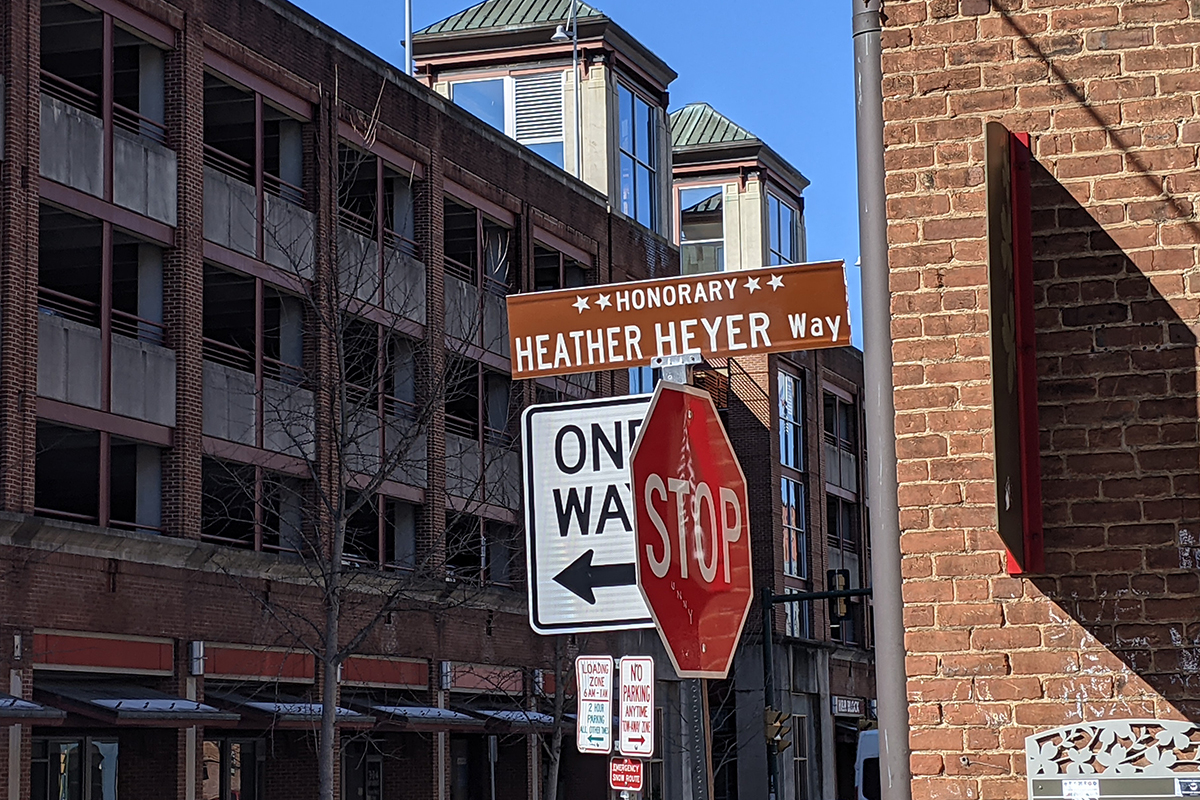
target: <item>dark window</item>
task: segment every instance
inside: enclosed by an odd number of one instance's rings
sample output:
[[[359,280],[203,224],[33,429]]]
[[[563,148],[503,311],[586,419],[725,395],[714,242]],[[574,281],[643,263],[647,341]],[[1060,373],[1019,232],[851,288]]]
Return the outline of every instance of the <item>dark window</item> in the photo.
[[[534,245],[534,291],[540,291],[580,287],[588,284],[587,268],[582,264],[553,249],[539,245]]]
[[[222,739],[205,739],[203,746],[202,785],[202,797],[206,800],[256,800],[261,797],[262,762],[265,755],[263,746],[255,740]]]
[[[30,793],[31,800],[117,800],[118,743],[115,739],[85,738],[50,738],[34,737],[32,747]]]
[[[45,516],[129,530],[161,531],[161,450],[155,446],[138,443],[95,431],[76,429],[39,420],[36,433],[35,481],[35,513]],[[100,463],[108,464],[108,494],[102,498]]]

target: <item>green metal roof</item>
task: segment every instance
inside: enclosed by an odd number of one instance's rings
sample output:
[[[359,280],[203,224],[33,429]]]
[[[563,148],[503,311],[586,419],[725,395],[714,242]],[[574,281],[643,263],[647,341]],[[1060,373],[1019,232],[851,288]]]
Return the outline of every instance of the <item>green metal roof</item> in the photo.
[[[718,112],[707,103],[692,103],[670,114],[672,138],[672,146],[676,148],[711,145],[742,141],[757,141],[757,137]]]
[[[567,22],[572,0],[487,0],[418,31],[413,35],[447,34],[494,29],[510,29],[524,27],[534,27]],[[580,2],[577,13],[578,19],[607,19],[606,15],[585,3]]]

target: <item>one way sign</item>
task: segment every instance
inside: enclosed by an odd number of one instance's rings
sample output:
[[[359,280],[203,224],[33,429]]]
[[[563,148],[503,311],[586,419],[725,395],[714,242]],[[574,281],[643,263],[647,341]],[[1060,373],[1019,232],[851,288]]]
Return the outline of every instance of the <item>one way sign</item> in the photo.
[[[653,627],[653,620],[636,584],[634,520],[629,484],[629,454],[651,400],[650,394],[533,406],[524,411],[522,424],[530,622],[533,629],[542,634],[568,633]]]

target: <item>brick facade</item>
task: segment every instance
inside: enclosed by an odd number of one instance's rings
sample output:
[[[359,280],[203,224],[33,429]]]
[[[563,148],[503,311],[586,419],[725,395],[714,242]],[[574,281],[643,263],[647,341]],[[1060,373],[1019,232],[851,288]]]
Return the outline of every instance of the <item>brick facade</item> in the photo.
[[[1041,729],[1111,718],[1200,718],[1198,668],[1200,580],[1194,555],[1200,510],[1195,274],[1200,262],[1200,228],[1196,223],[1200,16],[1197,3],[1035,0],[888,2],[883,44],[885,133],[902,539],[914,798],[1008,798],[1025,796],[1025,737]],[[984,179],[984,125],[993,120],[1031,136],[1033,257],[1041,467],[1046,550],[1044,572],[1010,577],[996,530]]]
[[[314,215],[316,273],[327,276],[336,263],[338,123],[380,105],[380,144],[414,161],[424,174],[417,184],[414,236],[426,267],[424,340],[416,367],[417,392],[443,380],[447,369],[443,197],[449,181],[514,214],[515,271],[531,277],[534,224],[592,254],[596,281],[635,279],[678,272],[678,252],[668,241],[609,211],[601,196],[287,4],[253,0],[104,3],[104,8],[135,28],[140,15],[171,32],[163,79],[167,145],[177,158],[176,219],[163,246],[163,322],[175,362],[175,421],[162,454],[162,538],[33,517],[37,421],[39,204],[50,181],[39,177],[39,2],[18,0],[0,8],[0,54],[5,88],[4,157],[0,165],[0,494],[0,692],[19,674],[25,698],[38,697],[39,682],[65,673],[33,668],[29,653],[35,628],[124,637],[154,636],[173,642],[175,675],[160,680],[122,673],[121,680],[204,701],[207,679],[191,675],[190,643],[217,642],[265,647],[295,645],[296,631],[286,620],[321,618],[321,593],[279,557],[202,542],[202,460],[223,444],[204,432],[204,269],[206,261],[243,274],[270,275],[273,268],[257,257],[235,257],[204,237],[204,76],[226,64],[261,90],[285,92],[308,106],[304,135],[305,209]],[[428,664],[429,685],[404,694],[404,701],[434,706],[451,700],[439,683],[441,661],[509,666],[523,669],[525,691],[511,702],[533,704],[534,670],[554,667],[553,641],[529,630],[519,570],[515,587],[460,589],[452,599],[420,592],[394,607],[357,647],[360,653],[421,659]],[[119,797],[130,799],[193,796],[203,783],[204,736],[261,737],[265,752],[261,797],[300,798],[316,794],[315,736],[312,729],[265,732],[198,728],[106,728],[120,743]],[[380,748],[394,755],[385,761],[385,796],[448,797],[452,768],[448,733],[380,733]],[[437,407],[428,423],[424,486],[405,488],[422,499],[416,541],[421,554],[442,561],[448,500],[445,410]],[[542,747],[539,737],[500,728],[497,798],[534,797],[541,781]],[[28,797],[31,766],[30,725],[21,726],[19,756],[10,764],[8,739],[16,729],[0,726],[0,785],[9,786],[9,769],[20,771],[19,797]],[[317,379],[319,404],[328,405],[331,343],[306,341],[305,361]],[[373,616],[379,602],[365,595],[349,599],[342,630],[353,631]],[[36,736],[89,736],[84,719],[72,716],[61,730],[33,726]],[[322,481],[332,472],[327,418],[317,427]],[[71,210],[87,214],[133,214],[100,197]],[[605,394],[628,386],[625,375],[597,375],[596,390]],[[91,417],[111,426],[128,425],[105,408]],[[117,673],[96,667],[74,678],[109,679]],[[14,634],[26,644],[24,657],[13,653]],[[314,697],[308,684],[284,690]],[[605,646],[599,635],[588,646]]]

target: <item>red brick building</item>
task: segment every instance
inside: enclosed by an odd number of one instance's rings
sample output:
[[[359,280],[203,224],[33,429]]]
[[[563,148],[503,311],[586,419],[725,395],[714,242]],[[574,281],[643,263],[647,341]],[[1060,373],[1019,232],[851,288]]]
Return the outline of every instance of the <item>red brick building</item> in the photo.
[[[917,0],[887,4],[883,43],[885,133],[904,587],[914,798],[1062,796],[1070,779],[1191,772],[1200,720],[1200,578],[1196,531],[1200,509],[1195,276],[1200,262],[1200,229],[1196,224],[1200,13],[1197,3],[1035,0]],[[1017,247],[1022,223],[1028,226],[1036,368],[1036,445],[1028,450],[1039,465],[1044,562],[1012,575],[997,527],[1007,487],[997,487],[997,456],[1019,433],[1001,423],[996,391],[1013,378],[992,341],[1005,310],[989,302],[989,278],[1006,252],[988,186],[1005,172],[988,168],[987,126],[994,122],[1028,138],[1028,205],[1014,200]],[[1122,727],[1106,720],[1187,720]],[[1018,188],[1024,180],[1019,162],[1010,175]]]
[[[0,171],[0,631],[0,784],[17,798],[293,798],[316,793],[315,729],[323,674],[311,643],[324,611],[313,561],[304,560],[306,530],[295,503],[340,485],[330,472],[344,467],[361,506],[348,520],[343,564],[359,581],[346,591],[345,634],[373,620],[340,668],[340,780],[346,797],[481,798],[494,770],[497,797],[532,798],[541,790],[546,706],[558,665],[552,641],[532,634],[525,618],[510,423],[530,401],[624,391],[624,374],[512,387],[503,328],[506,292],[675,273],[678,252],[665,238],[605,207],[607,199],[286,3],[16,0],[0,8],[3,132]],[[338,451],[336,403],[345,397],[371,411],[358,421],[376,436],[374,450]],[[364,479],[394,437],[408,436],[407,458],[380,480]],[[335,319],[343,335],[335,339],[321,320]]]

